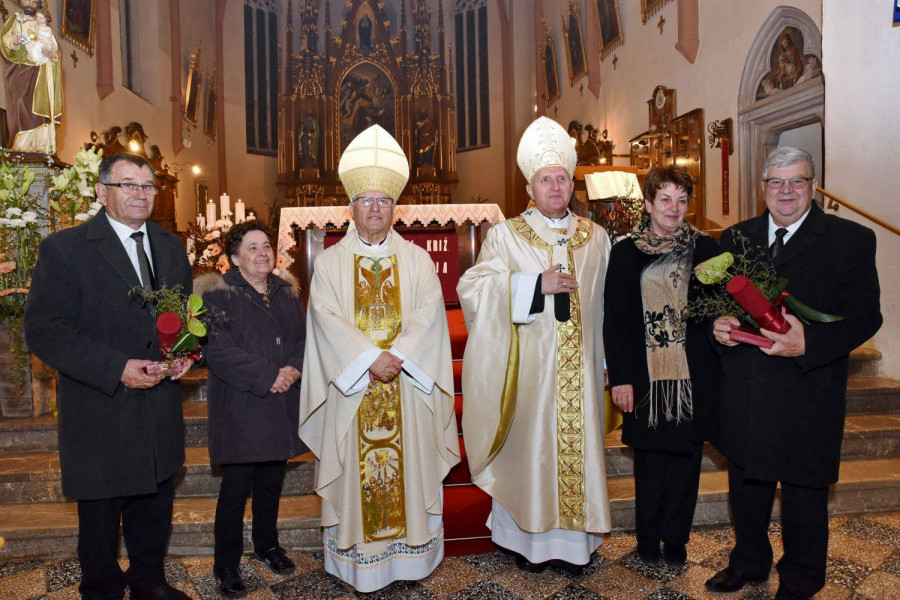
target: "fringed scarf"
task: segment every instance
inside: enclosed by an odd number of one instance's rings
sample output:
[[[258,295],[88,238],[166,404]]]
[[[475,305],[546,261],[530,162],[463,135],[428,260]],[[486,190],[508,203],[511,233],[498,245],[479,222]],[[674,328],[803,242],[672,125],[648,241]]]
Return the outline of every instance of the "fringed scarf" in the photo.
[[[703,234],[686,221],[669,237],[658,236],[651,230],[649,214],[641,222],[632,235],[636,246],[642,253],[659,256],[643,269],[641,277],[641,292],[643,308],[647,359],[650,387],[647,398],[649,405],[649,426],[656,427],[661,410],[666,421],[678,423],[693,418],[692,390],[685,346],[686,321],[684,315],[687,306],[691,264],[696,239]]]

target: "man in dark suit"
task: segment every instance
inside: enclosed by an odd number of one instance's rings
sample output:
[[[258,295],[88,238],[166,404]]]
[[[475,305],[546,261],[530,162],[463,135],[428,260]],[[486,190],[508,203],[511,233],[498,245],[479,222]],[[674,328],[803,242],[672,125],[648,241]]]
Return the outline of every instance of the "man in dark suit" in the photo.
[[[730,592],[767,579],[774,558],[767,533],[777,482],[781,484],[783,558],[778,562],[779,584],[776,600],[808,599],[825,585],[828,532],[827,511],[828,486],[837,482],[845,413],[849,353],[874,335],[881,325],[880,291],[875,261],[876,239],[873,231],[859,224],[826,213],[811,200],[816,186],[812,157],[801,149],[782,147],[772,152],[763,169],[763,188],[768,209],[763,215],[736,225],[722,233],[721,250],[735,251],[734,231],[741,231],[753,245],[768,245],[777,274],[788,279],[790,293],[820,311],[845,317],[839,322],[804,325],[791,314],[784,315],[792,329],[782,335],[762,330],[775,343],[769,350],[729,340],[729,332],[740,323],[731,315],[716,320],[713,333],[720,349],[724,377],[720,403],[719,449],[728,458],[729,498],[736,538],[728,566],[705,583],[714,592]]]
[[[174,493],[173,476],[184,462],[184,423],[178,379],[190,366],[190,361],[182,362],[182,371],[168,379],[146,373],[143,367],[159,357],[153,305],[143,305],[132,289],[183,286],[187,293],[192,289],[191,270],[181,240],[149,220],[157,190],[153,169],[144,158],[129,153],[104,157],[96,187],[98,201],[105,207],[88,223],[50,235],[41,244],[25,314],[26,343],[37,356],[59,371],[58,430],[63,493],[78,500],[79,525],[78,554],[82,572],[80,591],[86,599],[122,599],[126,583],[131,589],[131,599],[182,599],[188,597],[165,582],[163,566],[172,514]],[[120,518],[130,564],[124,574],[117,563]]]

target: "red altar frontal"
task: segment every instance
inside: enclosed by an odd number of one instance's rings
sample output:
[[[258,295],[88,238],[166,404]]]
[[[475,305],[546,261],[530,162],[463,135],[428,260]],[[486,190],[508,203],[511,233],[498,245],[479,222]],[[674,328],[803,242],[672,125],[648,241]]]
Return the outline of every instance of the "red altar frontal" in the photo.
[[[458,307],[456,288],[460,275],[475,262],[487,229],[506,219],[496,204],[464,204],[459,205],[397,205],[394,215],[394,228],[402,236],[425,249],[435,263],[435,271],[440,279],[445,302],[452,349],[455,396],[455,411],[460,437],[461,463],[452,469],[444,481],[444,507],[445,553],[451,555],[485,552],[495,549],[485,524],[491,507],[490,497],[471,483],[461,425],[463,400],[461,390],[462,361],[467,335],[462,312]],[[301,283],[305,304],[308,300],[308,291],[316,257],[326,248],[338,242],[346,233],[351,218],[349,206],[282,208],[278,240],[278,267],[295,275]]]

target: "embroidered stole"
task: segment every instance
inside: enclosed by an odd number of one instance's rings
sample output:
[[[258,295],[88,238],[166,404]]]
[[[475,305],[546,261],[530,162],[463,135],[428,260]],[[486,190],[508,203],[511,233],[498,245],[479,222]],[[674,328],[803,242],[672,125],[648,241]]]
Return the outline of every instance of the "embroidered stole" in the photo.
[[[405,501],[400,380],[399,376],[389,383],[374,381],[369,384],[357,412],[358,450],[363,530],[365,543],[406,537]],[[355,255],[355,325],[372,339],[378,347],[387,350],[400,331],[401,320],[400,280],[396,254],[380,258]]]
[[[557,324],[556,346],[557,402],[557,456],[559,528],[584,532],[585,506],[584,456],[585,452],[584,425],[584,359],[580,295],[577,290],[570,294],[570,320]],[[576,267],[572,250],[586,243],[593,233],[590,222],[570,214],[567,230],[552,229],[535,209],[529,209],[519,218],[508,221],[516,234],[530,244],[548,251],[549,266],[559,263],[564,271],[577,278]]]

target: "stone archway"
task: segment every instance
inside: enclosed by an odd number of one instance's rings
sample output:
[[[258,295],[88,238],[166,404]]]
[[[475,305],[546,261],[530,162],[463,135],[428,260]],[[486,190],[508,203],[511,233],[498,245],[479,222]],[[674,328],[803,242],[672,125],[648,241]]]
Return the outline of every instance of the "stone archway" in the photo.
[[[824,80],[821,67],[821,32],[807,14],[795,8],[782,6],[775,9],[761,28],[749,52],[742,75],[738,103],[738,136],[740,163],[740,195],[739,218],[743,220],[759,214],[763,208],[759,184],[765,158],[778,144],[778,138],[782,132],[815,122],[824,123]],[[803,61],[798,77],[781,77],[776,74],[775,56],[781,50],[775,47],[783,42],[785,46],[803,45],[795,50]]]

